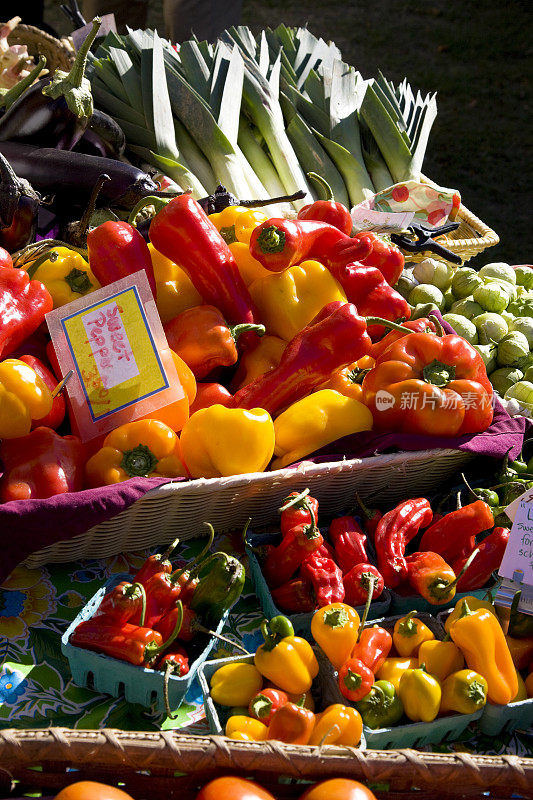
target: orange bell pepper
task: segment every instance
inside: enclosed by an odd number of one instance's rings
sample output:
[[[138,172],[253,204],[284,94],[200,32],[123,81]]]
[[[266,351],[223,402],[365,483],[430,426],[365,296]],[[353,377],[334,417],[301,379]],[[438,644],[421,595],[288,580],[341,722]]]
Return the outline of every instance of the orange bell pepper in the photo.
[[[190,368],[197,379],[201,379],[217,366],[230,366],[236,363],[238,358],[236,343],[239,336],[244,332],[255,331],[261,336],[264,332],[264,326],[252,324],[241,324],[229,327],[218,309],[210,305],[202,305],[195,308],[184,311],[165,324],[164,328],[170,348],[180,356]]]
[[[333,373],[330,377],[320,388],[326,388],[333,389],[346,396],[351,397],[362,402],[363,398],[362,379],[366,371],[373,368],[375,361],[371,356],[364,356],[364,357],[342,369]]]
[[[140,419],[152,419],[160,421],[167,425],[175,432],[179,432],[183,427],[189,418],[190,414],[190,408],[196,397],[196,381],[193,373],[184,361],[175,353],[171,351],[174,364],[178,375],[178,379],[185,393],[185,397],[144,416]]]
[[[187,476],[181,457],[179,439],[170,427],[157,420],[146,419],[124,424],[114,430],[106,436],[103,447],[88,460],[85,470],[87,486],[92,487],[109,485],[124,481],[132,477],[172,477]]]
[[[339,602],[322,607],[314,613],[311,622],[311,633],[328,658],[332,665],[337,669],[349,658],[356,643],[360,621],[359,614],[349,605]]]
[[[416,611],[412,611],[404,617],[395,622],[393,634],[393,643],[396,650],[401,657],[412,657],[416,656],[420,647],[423,642],[435,639],[435,636],[428,626],[420,620],[415,617]]]
[[[310,740],[315,724],[315,716],[313,712],[305,708],[289,702],[279,708],[274,714],[268,727],[268,739],[273,739],[292,744],[308,744]]]
[[[252,348],[245,350],[239,359],[239,363],[231,384],[231,387],[234,392],[242,387],[247,385],[259,377],[275,369],[279,364],[283,353],[288,343],[279,337],[267,334],[261,338],[257,344]]]
[[[363,723],[360,713],[354,708],[340,704],[334,704],[329,706],[321,713],[317,715],[315,725],[309,741],[310,745],[335,744],[355,747],[360,743],[363,727]]]

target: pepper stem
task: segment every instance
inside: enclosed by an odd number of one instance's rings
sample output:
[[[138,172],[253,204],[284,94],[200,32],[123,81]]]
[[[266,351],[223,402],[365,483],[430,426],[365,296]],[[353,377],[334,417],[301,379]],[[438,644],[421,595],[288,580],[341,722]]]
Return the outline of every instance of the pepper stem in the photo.
[[[359,627],[356,642],[358,643],[365,625],[369,611],[373,595],[375,583],[378,581],[377,577],[371,574],[368,579],[368,588],[367,597],[363,613]]]
[[[37,64],[31,72],[24,78],[18,82],[0,97],[0,108],[5,108],[7,111],[13,104],[33,83],[39,76],[46,65],[46,58],[41,55]]]
[[[319,185],[323,189],[325,190],[326,196],[324,199],[326,201],[333,201],[334,197],[332,189],[329,183],[321,176],[314,172],[308,172],[307,177]]]
[[[79,240],[83,240],[87,233],[92,215],[94,214],[98,198],[104,184],[111,180],[110,176],[104,172],[98,178],[91,192],[88,203],[85,209],[79,224],[79,230],[77,233]]]
[[[213,544],[214,536],[214,528],[210,523],[206,522],[204,524],[208,529],[208,538],[207,542],[199,554],[189,563],[182,568],[175,571],[171,574],[171,578],[172,582],[176,582],[187,570],[189,573],[189,577],[187,583],[190,581],[194,573],[198,571],[205,557]]]
[[[367,326],[372,325],[378,325],[402,332],[412,333],[413,331],[405,326],[396,324],[395,322],[378,317],[365,317],[366,322]]]
[[[141,612],[139,624],[140,628],[144,626],[146,614],[146,604],[147,600],[144,586],[141,583],[137,582],[132,584],[132,588],[130,591],[134,589],[140,591],[141,595]]]
[[[418,627],[412,617],[416,614],[416,610],[412,610],[406,615],[400,623],[398,630],[401,635],[409,637],[415,635],[418,629]]]
[[[154,206],[156,214],[169,203],[172,197],[168,198],[168,199],[155,196],[156,195],[149,195],[142,198],[133,208],[128,217],[128,223],[135,227],[136,227],[136,218],[143,209],[148,206]]]
[[[145,477],[150,475],[155,469],[158,463],[158,459],[145,444],[140,444],[130,450],[124,452],[120,467],[131,477]]]
[[[440,337],[444,336],[445,332],[443,327],[439,319],[433,314],[429,314],[428,318],[434,325],[436,329],[436,335]]]
[[[93,285],[86,271],[74,268],[63,278],[73,292],[83,295],[90,291]]]
[[[422,372],[424,381],[437,387],[445,387],[449,382],[454,380],[456,375],[456,369],[455,365],[449,365],[435,359],[424,367]]]
[[[356,491],[355,496],[355,497],[357,504],[360,508],[367,520],[369,520],[372,518],[372,514],[368,508],[364,503],[359,494]]]
[[[168,560],[179,543],[180,541],[179,537],[172,542],[164,553],[161,554],[160,558],[161,562]]]
[[[242,652],[247,656],[252,655],[243,646],[220,634],[204,626],[200,623],[194,620],[193,626],[195,630],[200,632],[214,637],[226,643],[231,645]]]
[[[300,503],[309,495],[311,489],[307,488],[301,492],[293,497],[289,497],[285,498],[284,503],[279,509],[280,514],[285,511],[294,506],[300,507]]]
[[[231,335],[235,343],[241,335],[247,332],[253,331],[257,333],[257,335],[261,337],[265,334],[266,330],[265,326],[261,324],[255,324],[241,323],[234,326],[230,326],[229,329]]]
[[[276,226],[272,225],[262,230],[257,239],[257,245],[263,253],[280,253],[284,251],[286,237],[285,232]]]
[[[153,642],[148,643],[145,648],[145,661],[151,663],[172,644],[178,635],[181,629],[183,621],[183,605],[179,599],[176,604],[176,607],[178,611],[176,622],[174,629],[166,641],[159,646],[158,646]]]
[[[13,258],[13,263],[15,267],[20,268],[26,263],[34,259],[35,250],[39,256],[43,253],[48,252],[56,247],[62,247],[71,250],[80,254],[87,260],[88,254],[87,250],[59,240],[53,239],[48,239],[35,242],[30,244],[16,253]]]
[[[175,668],[175,664],[170,661],[168,661],[166,665],[164,677],[164,684],[163,689],[165,708],[166,713],[168,718],[172,720],[176,719],[178,716],[178,712],[173,713],[170,707],[169,700],[168,685],[169,687],[169,679]]]
[[[446,579],[438,581],[435,584],[431,589],[432,594],[437,598],[441,597],[445,598],[456,585],[462,576],[464,575],[479,552],[479,548],[476,548],[471,554],[458,574],[450,583],[445,583]]]
[[[26,271],[30,280],[31,280],[41,265],[47,261],[49,261],[53,263],[57,261],[60,255],[54,250],[48,251],[39,255],[35,261],[30,265]]]

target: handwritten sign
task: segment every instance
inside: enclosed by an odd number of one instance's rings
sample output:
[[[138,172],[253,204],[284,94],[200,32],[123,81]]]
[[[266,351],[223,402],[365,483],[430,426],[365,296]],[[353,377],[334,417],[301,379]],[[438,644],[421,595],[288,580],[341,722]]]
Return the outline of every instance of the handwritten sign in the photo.
[[[356,231],[371,230],[382,233],[400,232],[408,227],[414,219],[414,212],[385,212],[373,209],[365,208],[364,203],[351,209],[351,215],[354,227]]]
[[[92,438],[179,400],[184,396],[145,273],[138,272],[51,312],[46,317],[63,376],[72,368],[74,377],[66,384],[82,440]]]
[[[508,543],[499,570],[499,575],[503,579],[494,602],[505,607],[510,607],[516,592],[520,590],[521,594],[518,610],[533,615],[533,505],[530,489],[508,506],[506,513],[513,521]]]

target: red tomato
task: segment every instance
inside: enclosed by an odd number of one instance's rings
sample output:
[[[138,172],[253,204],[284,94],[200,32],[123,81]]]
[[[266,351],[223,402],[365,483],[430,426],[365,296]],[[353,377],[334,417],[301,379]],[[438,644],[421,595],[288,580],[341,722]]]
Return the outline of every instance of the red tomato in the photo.
[[[374,794],[366,787],[358,781],[340,778],[336,778],[324,781],[308,789],[300,796],[299,800],[377,800]]]
[[[97,782],[87,781],[81,781],[64,788],[56,795],[55,800],[133,800],[131,795],[117,788]]]
[[[11,256],[7,250],[1,247],[0,248],[0,267],[11,268],[13,267],[13,264]]]
[[[213,780],[202,788],[196,798],[196,800],[276,800],[274,796],[269,792],[256,783],[245,779],[234,776],[225,776]]]

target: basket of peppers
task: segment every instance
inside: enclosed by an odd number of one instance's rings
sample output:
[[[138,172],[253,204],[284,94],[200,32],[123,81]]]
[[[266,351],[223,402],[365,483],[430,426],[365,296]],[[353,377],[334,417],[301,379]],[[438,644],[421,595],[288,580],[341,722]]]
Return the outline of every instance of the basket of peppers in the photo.
[[[241,595],[245,577],[244,567],[239,560],[223,552],[209,553],[215,531],[209,524],[208,541],[198,556],[189,564],[173,567],[170,557],[177,540],[164,553],[149,556],[134,577],[116,576],[97,592],[82,610],[62,637],[62,652],[68,658],[74,682],[114,696],[123,694],[128,701],[154,707],[170,716],[182,701],[200,665],[207,657],[217,638],[224,639],[221,632],[230,609]]]
[[[254,654],[204,662],[199,671],[199,679],[203,694],[206,713],[212,733],[225,733],[229,738],[246,741],[276,740],[289,744],[317,745],[332,744],[364,748],[361,716],[357,710],[342,703],[322,704],[321,676],[319,662],[320,654],[312,648],[307,640],[294,635],[294,629],[288,617],[278,616],[262,623],[263,642]],[[315,702],[323,707],[320,713],[316,711]]]

